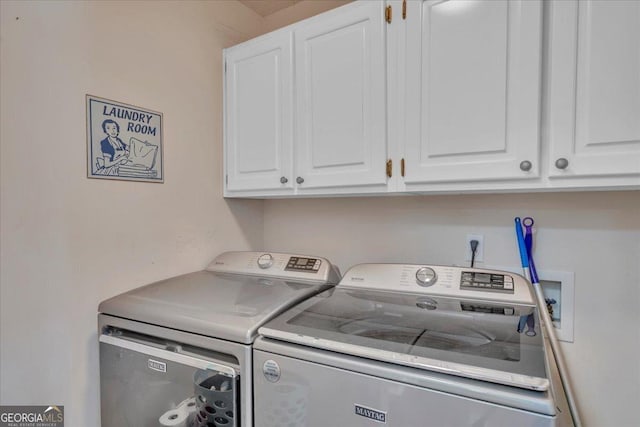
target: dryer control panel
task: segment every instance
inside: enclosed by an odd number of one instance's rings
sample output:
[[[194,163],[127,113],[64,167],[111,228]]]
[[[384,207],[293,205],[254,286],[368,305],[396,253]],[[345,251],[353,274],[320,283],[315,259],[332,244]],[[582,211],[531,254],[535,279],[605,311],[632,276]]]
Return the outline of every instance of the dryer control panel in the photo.
[[[531,304],[535,304],[535,299],[529,282],[523,277],[517,274],[503,271],[462,267],[406,264],[361,264],[353,267],[345,273],[339,285],[352,287],[416,293],[420,294],[459,297]]]
[[[330,263],[327,259],[320,257],[294,254],[267,252],[253,252],[249,251],[243,252],[225,252],[212,261],[207,268],[208,271],[236,274],[253,275],[301,281],[328,283],[337,283],[340,279],[340,274],[338,268]]]

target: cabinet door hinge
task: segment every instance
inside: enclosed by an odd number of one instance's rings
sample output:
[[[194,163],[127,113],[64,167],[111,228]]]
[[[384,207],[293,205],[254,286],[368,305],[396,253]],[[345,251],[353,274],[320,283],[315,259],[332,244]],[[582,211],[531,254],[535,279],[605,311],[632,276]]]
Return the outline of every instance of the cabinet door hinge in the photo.
[[[402,7],[402,16],[403,20],[406,20],[407,8],[407,4],[406,0],[403,0]]]
[[[390,5],[385,8],[385,19],[387,23],[391,23],[392,21],[392,8]]]
[[[386,171],[387,177],[391,178],[392,176],[392,161],[390,158],[386,163]]]
[[[401,160],[401,176],[404,177],[405,175],[405,160],[403,157]]]
[[[225,175],[225,183],[228,184],[228,175]]]

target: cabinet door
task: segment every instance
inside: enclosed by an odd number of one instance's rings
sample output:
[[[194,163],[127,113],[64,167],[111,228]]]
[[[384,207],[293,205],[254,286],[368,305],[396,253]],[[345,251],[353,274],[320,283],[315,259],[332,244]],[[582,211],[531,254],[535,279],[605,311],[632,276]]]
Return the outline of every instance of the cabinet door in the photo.
[[[592,176],[611,176],[640,175],[640,1],[582,1],[568,0],[551,2],[550,44],[549,119],[550,137],[549,177]]]
[[[311,188],[376,185],[386,185],[385,163],[386,159],[386,101],[385,42],[384,1],[366,1],[356,3],[300,24],[295,30],[297,104],[296,109],[297,138],[296,145],[296,176],[300,177],[299,190]]]
[[[293,89],[292,70],[292,36],[290,32],[278,32],[225,50],[226,71],[225,100],[225,142],[227,191],[247,191],[292,189],[292,93]]]
[[[539,176],[539,127],[541,60],[542,3],[538,1],[504,0],[452,1],[407,1],[405,81],[404,85],[406,124],[404,154],[406,165],[405,184],[531,178]]]

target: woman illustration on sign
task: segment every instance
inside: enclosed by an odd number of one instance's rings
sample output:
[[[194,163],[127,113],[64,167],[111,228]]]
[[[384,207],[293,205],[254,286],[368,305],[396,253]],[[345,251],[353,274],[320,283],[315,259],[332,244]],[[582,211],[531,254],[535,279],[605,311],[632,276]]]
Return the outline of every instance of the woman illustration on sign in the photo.
[[[95,173],[102,175],[118,176],[118,166],[127,162],[129,152],[126,144],[118,137],[120,130],[119,124],[115,121],[110,119],[105,119],[102,124],[102,128],[107,137],[100,141],[102,154],[102,158],[98,157],[97,162],[98,169]]]

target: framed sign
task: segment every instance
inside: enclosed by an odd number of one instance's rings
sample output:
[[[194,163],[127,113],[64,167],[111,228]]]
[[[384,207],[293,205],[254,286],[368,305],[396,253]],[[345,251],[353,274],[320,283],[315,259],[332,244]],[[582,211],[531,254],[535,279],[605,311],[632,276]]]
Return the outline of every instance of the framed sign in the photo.
[[[88,158],[87,171],[89,178],[114,179],[163,183],[162,113],[157,112],[110,100],[87,95],[86,99],[87,115],[87,154]]]

